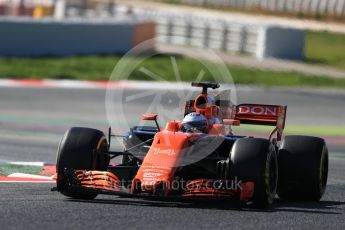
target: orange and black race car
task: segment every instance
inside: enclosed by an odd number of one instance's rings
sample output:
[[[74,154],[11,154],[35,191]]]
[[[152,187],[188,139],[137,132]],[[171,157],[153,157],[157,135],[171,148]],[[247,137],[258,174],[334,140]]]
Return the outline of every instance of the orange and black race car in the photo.
[[[323,195],[327,184],[328,168],[328,151],[324,140],[317,137],[291,135],[283,137],[287,107],[278,105],[246,104],[234,105],[229,101],[219,99],[208,94],[208,88],[220,88],[218,83],[192,83],[192,87],[202,87],[202,92],[194,99],[186,102],[185,111],[182,121],[168,121],[164,129],[159,127],[156,114],[142,114],[141,119],[155,121],[154,127],[138,126],[131,128],[123,138],[125,149],[121,152],[111,151],[109,144],[113,135],[110,128],[108,138],[100,130],[76,127],[67,131],[58,147],[57,160],[57,185],[55,189],[66,196],[79,199],[93,199],[99,194],[112,194],[122,196],[148,197],[153,198],[158,197],[192,199],[208,199],[213,198],[231,200],[242,205],[251,203],[257,207],[265,208],[270,206],[276,195],[284,199],[312,200],[319,201]],[[231,127],[241,124],[267,125],[275,127],[267,139],[248,136],[239,136],[232,133]],[[122,157],[122,163],[117,165],[110,164],[110,160],[116,157]]]

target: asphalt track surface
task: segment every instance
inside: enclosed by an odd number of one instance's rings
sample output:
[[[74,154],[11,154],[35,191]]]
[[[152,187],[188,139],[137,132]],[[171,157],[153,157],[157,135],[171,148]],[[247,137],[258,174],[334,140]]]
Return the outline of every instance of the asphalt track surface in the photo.
[[[345,229],[345,144],[330,144],[330,164],[329,181],[326,193],[321,202],[288,202],[277,199],[272,208],[266,211],[250,209],[237,210],[231,204],[203,202],[199,203],[155,201],[123,198],[112,196],[100,195],[93,201],[71,200],[49,190],[54,184],[32,184],[0,183],[0,229],[109,229],[132,229],[136,228],[149,229],[275,229],[314,229],[318,228]],[[65,130],[72,126],[86,126],[106,130],[108,125],[105,113],[105,90],[48,89],[0,88],[0,160],[41,161],[54,163],[57,145]],[[338,124],[344,126],[345,93],[327,93],[316,91],[305,91],[250,88],[245,87],[238,90],[239,102],[287,104],[289,108],[287,124],[334,125]],[[140,99],[126,104],[126,119],[137,122],[141,113],[146,110],[151,98],[143,96],[137,90],[124,90],[126,95],[141,95]],[[176,92],[165,92],[162,101],[176,97]],[[170,105],[164,109],[168,110],[175,105]],[[119,131],[126,127],[119,127]]]

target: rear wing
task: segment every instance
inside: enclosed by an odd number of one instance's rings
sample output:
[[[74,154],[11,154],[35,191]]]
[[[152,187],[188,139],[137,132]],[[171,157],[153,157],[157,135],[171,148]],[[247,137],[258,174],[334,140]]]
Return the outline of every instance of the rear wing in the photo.
[[[277,140],[281,140],[281,139],[285,125],[287,106],[275,105],[253,104],[241,104],[236,106],[235,120],[239,120],[241,124],[247,124],[264,125],[273,126],[277,127],[272,131],[271,138],[276,131],[277,133]]]
[[[276,132],[277,134],[277,141],[282,140],[281,139],[285,125],[287,106],[276,105],[256,104],[248,104],[232,105],[231,101],[223,100],[219,100],[215,102],[219,109],[218,113],[220,118],[224,121],[229,122],[228,124],[232,125],[249,124],[260,125],[275,126],[275,128],[271,133],[270,137],[271,139]],[[186,102],[185,108],[184,115],[195,111],[194,105],[195,101],[194,100],[190,100]]]

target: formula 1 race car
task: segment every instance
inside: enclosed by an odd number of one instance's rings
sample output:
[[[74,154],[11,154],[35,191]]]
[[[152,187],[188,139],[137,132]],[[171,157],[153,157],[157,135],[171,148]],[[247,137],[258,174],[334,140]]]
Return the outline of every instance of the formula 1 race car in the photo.
[[[155,122],[155,126],[137,126],[130,129],[123,138],[125,149],[120,152],[110,150],[110,142],[113,135],[110,127],[108,138],[101,131],[89,128],[74,127],[68,130],[61,141],[57,153],[57,185],[55,189],[68,197],[79,199],[93,199],[99,194],[112,194],[120,196],[153,198],[158,197],[192,199],[208,199],[212,198],[232,200],[241,205],[252,203],[255,207],[266,208],[271,205],[276,195],[283,199],[296,200],[320,200],[325,191],[328,174],[328,151],[324,140],[317,137],[291,135],[283,137],[287,107],[278,105],[246,104],[234,105],[230,102],[208,94],[208,88],[220,88],[218,83],[193,83],[192,87],[202,87],[202,92],[193,100],[187,100],[182,121],[169,120],[164,128],[160,128],[155,114],[142,114],[141,119]],[[274,129],[267,139],[233,135],[231,127],[247,124],[274,126]],[[113,165],[109,161],[116,157],[122,157],[122,164]]]

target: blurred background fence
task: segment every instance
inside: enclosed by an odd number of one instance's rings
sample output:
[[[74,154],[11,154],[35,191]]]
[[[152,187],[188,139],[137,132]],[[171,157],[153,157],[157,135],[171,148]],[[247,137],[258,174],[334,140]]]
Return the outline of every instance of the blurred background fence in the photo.
[[[97,26],[103,28],[102,32],[98,31],[100,40],[102,35],[108,37],[107,44],[114,44],[110,40],[122,39],[132,41],[124,51],[146,38],[155,37],[158,43],[173,45],[179,45],[191,47],[208,48],[218,51],[238,53],[253,56],[259,59],[266,58],[278,58],[298,60],[304,60],[304,30],[279,26],[272,24],[239,22],[235,20],[216,18],[185,13],[126,6],[119,4],[114,0],[0,0],[0,15],[29,16],[36,18],[43,18],[45,22],[31,21],[27,22],[7,17],[0,18],[0,27],[2,35],[2,51],[0,55],[34,55],[53,54],[64,55],[78,53],[83,53],[80,49],[73,51],[75,46],[54,49],[45,44],[60,44],[56,47],[63,47],[61,42],[56,41],[55,37],[66,38],[66,44],[72,40],[67,37],[81,37],[69,29],[73,25],[76,32],[86,28],[85,24],[90,24],[94,31],[93,21],[97,21]],[[260,3],[263,1],[202,1],[188,1],[188,3],[203,4],[241,4],[245,7],[255,3]],[[125,36],[121,36],[121,31],[113,34],[104,32],[117,26],[119,20],[132,20],[135,26],[124,23],[127,27],[119,27],[125,31],[141,31],[136,33],[132,32]],[[12,42],[11,36],[22,36],[27,41],[22,44],[27,44],[28,48],[19,46]],[[140,22],[154,22],[155,29],[149,26],[142,27]],[[88,48],[84,45],[85,53],[97,51],[96,47]],[[266,5],[276,4],[280,0],[266,0]],[[107,53],[104,47],[101,47],[98,42],[98,51],[102,53]],[[111,46],[109,52],[122,51]],[[56,34],[52,28],[57,29],[65,33]],[[51,18],[64,21],[57,23]],[[33,32],[24,29],[29,26]],[[57,35],[49,38],[48,34],[55,34]],[[42,41],[41,45],[34,41]],[[145,30],[135,28],[150,28]],[[101,18],[106,19],[102,23]],[[92,44],[91,41],[84,44]],[[78,24],[74,22],[77,18]],[[84,24],[82,20],[87,20]],[[109,25],[110,20],[113,24]],[[44,32],[43,29],[50,32]],[[92,39],[97,41],[96,37]],[[23,31],[27,31],[26,35]]]
[[[303,60],[304,38],[304,31],[299,29],[283,27],[268,24],[258,23],[241,23],[231,20],[218,19],[173,13],[151,11],[145,10],[133,10],[133,14],[137,17],[156,22],[156,34],[157,42],[165,44],[188,46],[203,48],[209,48],[213,50],[227,52],[233,52],[253,56],[260,59],[265,58],[279,58],[299,60]]]
[[[210,6],[220,8],[229,8],[241,10],[268,11],[276,13],[288,13],[308,15],[317,15],[324,16],[326,15],[338,17],[345,17],[345,0],[160,0],[164,2],[180,3],[201,6]],[[108,14],[112,14],[117,0],[0,0],[0,15],[34,15],[36,10],[36,15],[43,14],[49,14],[55,6],[62,3],[66,8],[66,15],[82,15],[93,14],[95,10],[99,13]]]
[[[345,0],[174,0],[169,2],[182,3],[196,5],[206,6],[227,7],[231,7],[239,9],[254,10],[259,10],[279,12],[297,13],[310,14],[330,15],[341,16],[345,16]]]

